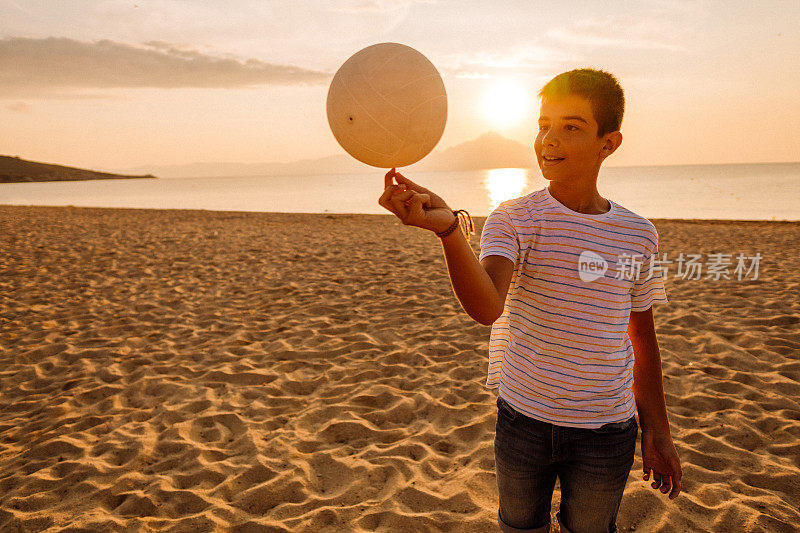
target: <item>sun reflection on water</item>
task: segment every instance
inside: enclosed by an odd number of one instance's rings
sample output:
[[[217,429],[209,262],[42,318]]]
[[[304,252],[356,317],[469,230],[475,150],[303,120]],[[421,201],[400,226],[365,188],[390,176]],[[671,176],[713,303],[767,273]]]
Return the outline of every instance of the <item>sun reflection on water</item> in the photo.
[[[504,201],[522,196],[524,191],[529,187],[528,170],[520,168],[502,168],[487,170],[484,183],[489,195],[490,212],[494,210]]]

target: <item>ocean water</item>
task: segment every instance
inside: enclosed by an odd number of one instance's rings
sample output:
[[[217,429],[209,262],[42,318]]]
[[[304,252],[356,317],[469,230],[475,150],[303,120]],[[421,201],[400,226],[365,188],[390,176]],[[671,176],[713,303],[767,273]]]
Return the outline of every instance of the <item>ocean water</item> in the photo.
[[[374,174],[192,178],[109,180],[0,184],[0,204],[175,209],[197,209],[229,211],[388,214],[377,202],[384,188],[384,171],[377,168]],[[598,189],[601,195],[647,218],[691,219],[774,220],[800,221],[800,163],[762,163],[757,164],[664,166],[602,168],[598,180]],[[439,195],[454,209],[466,209],[472,216],[485,216],[504,200],[527,194],[548,184],[537,169],[508,168],[476,171],[418,173],[407,177]]]

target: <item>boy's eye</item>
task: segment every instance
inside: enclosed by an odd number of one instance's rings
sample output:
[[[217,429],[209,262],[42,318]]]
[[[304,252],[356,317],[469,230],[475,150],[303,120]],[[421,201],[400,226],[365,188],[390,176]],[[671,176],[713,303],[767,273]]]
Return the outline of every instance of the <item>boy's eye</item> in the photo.
[[[573,125],[569,125],[568,124],[567,129],[572,128],[576,130],[580,129],[579,128]]]

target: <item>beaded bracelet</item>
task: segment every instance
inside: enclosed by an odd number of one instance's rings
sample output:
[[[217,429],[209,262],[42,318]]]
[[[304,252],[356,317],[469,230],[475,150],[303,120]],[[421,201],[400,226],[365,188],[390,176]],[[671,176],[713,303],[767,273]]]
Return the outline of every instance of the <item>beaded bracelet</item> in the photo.
[[[454,210],[455,219],[451,226],[446,230],[440,233],[436,233],[437,237],[443,238],[449,235],[463,222],[462,232],[468,237],[474,233],[473,224],[470,216],[468,212],[464,210]]]

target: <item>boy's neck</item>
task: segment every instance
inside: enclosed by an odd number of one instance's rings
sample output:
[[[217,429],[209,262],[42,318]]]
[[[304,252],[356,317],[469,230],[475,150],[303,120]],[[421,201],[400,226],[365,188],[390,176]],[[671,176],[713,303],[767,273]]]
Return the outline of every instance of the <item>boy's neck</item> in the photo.
[[[565,184],[560,182],[551,181],[548,188],[551,195],[562,204],[573,211],[586,214],[602,214],[608,212],[611,208],[610,203],[598,193],[596,186],[596,182],[572,183]]]

